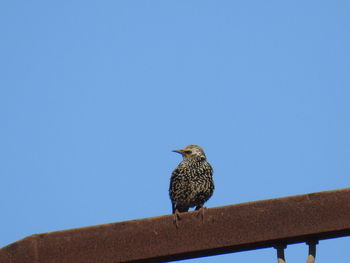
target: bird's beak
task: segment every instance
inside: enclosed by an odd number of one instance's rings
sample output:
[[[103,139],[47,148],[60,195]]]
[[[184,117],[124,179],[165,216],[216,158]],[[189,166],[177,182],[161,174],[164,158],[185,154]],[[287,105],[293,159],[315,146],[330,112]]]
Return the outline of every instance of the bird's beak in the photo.
[[[181,150],[174,150],[171,152],[177,152],[175,153],[183,154],[183,149],[179,149]]]

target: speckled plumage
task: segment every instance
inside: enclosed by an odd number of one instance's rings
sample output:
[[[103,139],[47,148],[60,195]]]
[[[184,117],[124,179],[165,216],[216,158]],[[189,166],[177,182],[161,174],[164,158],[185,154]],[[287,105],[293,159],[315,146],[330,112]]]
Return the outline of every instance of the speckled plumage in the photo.
[[[196,207],[196,210],[200,209],[208,199],[212,196],[214,189],[214,184],[212,176],[213,172],[211,165],[207,162],[205,154],[201,147],[194,145],[190,145],[183,149],[174,151],[182,154],[183,160],[173,172],[170,181],[169,193],[172,204],[172,213],[180,212],[184,212],[188,211],[190,207]]]

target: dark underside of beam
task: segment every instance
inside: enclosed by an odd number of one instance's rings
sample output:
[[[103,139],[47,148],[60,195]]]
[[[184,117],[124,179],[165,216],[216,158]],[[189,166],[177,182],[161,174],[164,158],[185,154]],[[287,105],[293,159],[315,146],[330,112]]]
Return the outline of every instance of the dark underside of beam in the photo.
[[[200,215],[196,212],[182,213],[177,228],[173,223],[172,215],[101,225],[55,232],[32,235],[0,249],[0,263],[83,263],[150,262],[161,262],[262,248],[279,245],[346,236],[350,235],[350,188],[339,190],[308,194],[276,199],[266,200],[213,208],[205,210],[203,222]]]

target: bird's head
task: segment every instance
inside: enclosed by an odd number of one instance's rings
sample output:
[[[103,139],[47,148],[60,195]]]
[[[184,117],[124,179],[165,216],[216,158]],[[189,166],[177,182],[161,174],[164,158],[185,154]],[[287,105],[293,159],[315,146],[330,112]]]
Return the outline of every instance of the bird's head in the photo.
[[[185,159],[195,159],[193,158],[204,160],[206,159],[206,156],[203,150],[200,146],[194,145],[190,145],[180,150],[173,150],[173,152],[180,153],[183,157]]]

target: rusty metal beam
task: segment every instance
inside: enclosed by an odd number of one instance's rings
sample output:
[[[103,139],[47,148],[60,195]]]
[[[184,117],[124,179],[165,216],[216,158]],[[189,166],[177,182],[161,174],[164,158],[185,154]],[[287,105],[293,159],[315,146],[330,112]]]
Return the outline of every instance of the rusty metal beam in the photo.
[[[263,248],[301,242],[346,236],[350,234],[350,188],[339,190],[308,194],[276,199],[252,202],[208,209],[204,212],[204,220],[194,212],[182,214],[178,229],[174,226],[172,215],[87,227],[55,232],[32,235],[0,249],[0,263],[59,263],[63,262],[72,263],[93,263],[102,262],[106,263],[127,262],[161,262],[247,250]]]

